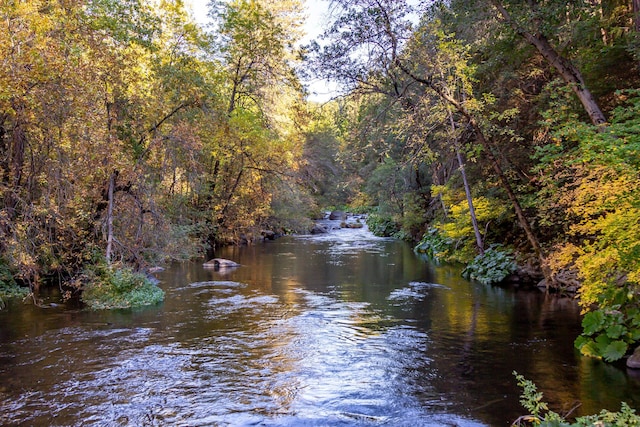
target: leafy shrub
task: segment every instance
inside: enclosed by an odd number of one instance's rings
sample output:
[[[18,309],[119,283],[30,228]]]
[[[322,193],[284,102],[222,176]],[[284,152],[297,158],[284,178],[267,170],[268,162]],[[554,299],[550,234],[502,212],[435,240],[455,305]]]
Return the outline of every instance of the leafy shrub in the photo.
[[[503,249],[502,245],[493,245],[481,255],[476,256],[474,260],[463,270],[462,275],[469,280],[475,280],[485,284],[497,283],[501,281],[510,274],[515,271],[517,266],[513,257],[511,251]]]
[[[369,229],[374,235],[382,237],[396,237],[396,235],[400,230],[399,225],[395,222],[391,216],[384,215],[377,213],[371,213],[367,218],[367,225]]]
[[[548,409],[548,405],[543,400],[543,394],[537,391],[535,384],[521,375],[514,371],[513,373],[517,380],[519,385],[523,390],[520,401],[524,408],[531,413],[528,415],[522,416],[512,424],[512,426],[527,425],[533,425],[545,427],[586,427],[590,426],[613,427],[619,427],[636,426],[640,425],[640,418],[632,408],[627,404],[622,402],[620,412],[612,412],[605,410],[596,415],[590,415],[576,418],[572,424],[560,415]]]
[[[107,266],[98,266],[85,272],[85,283],[82,295],[83,302],[92,309],[112,309],[137,307],[155,304],[164,300],[164,292],[147,278],[144,274],[135,272],[129,267],[116,268]]]
[[[436,228],[430,228],[423,236],[422,240],[414,247],[414,251],[420,253],[424,254],[431,259],[437,262],[446,261],[448,260],[453,243],[452,239],[442,236]]]
[[[24,297],[29,294],[29,289],[26,287],[20,287],[15,281],[12,273],[6,262],[0,258],[0,309],[4,308],[6,300],[10,298]]]
[[[637,177],[640,164],[640,91],[633,90],[616,93],[615,99],[620,103],[611,113],[610,123],[604,130],[583,122],[573,114],[557,114],[563,110],[555,108],[547,114],[546,119],[553,131],[552,143],[540,148],[538,152],[540,176],[544,177],[540,199],[548,201],[538,207],[546,224],[561,224],[564,228],[563,243],[558,243],[548,257],[550,268],[555,272],[565,269],[575,270],[581,282],[579,290],[580,304],[587,313],[583,321],[583,333],[574,344],[585,355],[611,361],[618,360],[627,352],[629,345],[640,340],[639,298],[640,268],[640,185]]]
[[[596,358],[601,358],[609,362],[621,359],[629,349],[630,345],[640,340],[640,309],[631,301],[634,297],[632,292],[627,292],[622,287],[618,292],[628,299],[627,304],[616,304],[589,312],[584,315],[582,323],[583,332],[575,341],[575,346],[584,355]]]

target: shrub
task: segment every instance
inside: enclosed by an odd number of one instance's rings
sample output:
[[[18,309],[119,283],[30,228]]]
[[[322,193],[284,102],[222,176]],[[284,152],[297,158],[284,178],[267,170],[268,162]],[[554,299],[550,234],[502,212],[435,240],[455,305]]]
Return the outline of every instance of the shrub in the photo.
[[[24,297],[29,294],[29,289],[26,287],[21,287],[16,283],[8,265],[1,257],[0,260],[0,309],[4,308],[6,300],[10,298]]]
[[[623,287],[618,290],[622,297],[629,299],[626,304],[616,304],[609,307],[588,312],[584,316],[582,322],[583,333],[575,340],[575,347],[584,355],[596,358],[603,359],[608,362],[619,360],[628,352],[630,346],[640,340],[640,309],[630,301],[634,299],[633,292],[627,291]]]
[[[400,230],[399,225],[395,222],[391,216],[384,215],[377,213],[371,213],[367,218],[367,225],[369,229],[374,235],[382,237],[396,237],[396,235]]]
[[[640,425],[640,418],[630,406],[623,401],[620,412],[612,412],[605,410],[596,415],[590,415],[576,418],[572,424],[560,415],[548,409],[548,405],[543,400],[543,394],[537,391],[535,384],[521,375],[514,371],[513,373],[517,380],[519,385],[523,390],[520,401],[524,408],[531,413],[528,415],[522,416],[511,425],[513,426],[532,425],[546,427],[585,427],[590,426],[613,427],[619,427],[636,426]]]
[[[414,247],[414,251],[420,253],[424,254],[429,258],[437,262],[446,261],[450,258],[450,254],[453,243],[452,239],[442,236],[436,228],[430,228],[423,236],[422,240]]]
[[[117,268],[101,265],[86,271],[84,279],[85,284],[83,288],[82,299],[87,306],[93,309],[106,309],[129,308],[156,304],[164,300],[164,292],[142,273],[134,272],[130,267],[121,267]]]
[[[469,280],[475,280],[485,284],[499,283],[510,274],[515,271],[517,266],[511,251],[503,249],[502,245],[493,245],[485,251],[483,255],[476,256],[472,262],[466,266],[462,273],[463,277]]]

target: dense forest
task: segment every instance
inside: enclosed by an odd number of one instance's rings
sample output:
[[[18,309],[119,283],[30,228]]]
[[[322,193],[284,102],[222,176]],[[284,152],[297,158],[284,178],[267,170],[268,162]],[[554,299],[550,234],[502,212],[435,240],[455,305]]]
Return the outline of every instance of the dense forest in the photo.
[[[303,1],[236,0],[210,2],[211,26],[198,25],[181,0],[14,0],[0,3],[0,287],[7,290],[18,285],[29,289],[36,302],[38,287],[55,283],[69,296],[96,293],[95,282],[121,284],[123,277],[144,282],[137,274],[167,261],[192,259],[225,244],[251,244],[273,233],[307,232],[324,209],[346,209],[369,213],[368,225],[375,233],[406,239],[435,261],[465,263],[467,277],[493,284],[518,271],[544,285],[548,291],[576,293],[585,312],[584,333],[575,344],[585,354],[615,361],[631,351],[640,337],[640,67],[640,0],[446,0],[427,2],[367,0],[333,0],[325,31],[314,43],[302,44],[305,11]],[[338,83],[341,93],[326,103],[311,102],[303,82],[315,78]]]

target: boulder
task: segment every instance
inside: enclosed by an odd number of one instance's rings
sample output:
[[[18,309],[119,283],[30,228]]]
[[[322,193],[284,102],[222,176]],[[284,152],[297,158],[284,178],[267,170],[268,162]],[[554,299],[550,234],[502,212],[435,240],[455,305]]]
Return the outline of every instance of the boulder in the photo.
[[[230,260],[219,258],[214,258],[204,263],[202,267],[209,268],[213,268],[217,270],[221,269],[240,267],[240,264]]]
[[[262,237],[263,235],[263,240],[275,240],[277,236],[277,235],[274,231],[270,230],[263,230],[261,233]]]
[[[346,221],[347,217],[347,215],[345,212],[341,211],[332,211],[329,216],[329,219],[332,220],[337,220]]]
[[[628,358],[626,364],[628,368],[633,369],[640,369],[640,346],[638,346],[635,350],[633,354]]]
[[[328,233],[329,230],[325,227],[319,224],[314,224],[310,231],[311,234],[323,234]]]

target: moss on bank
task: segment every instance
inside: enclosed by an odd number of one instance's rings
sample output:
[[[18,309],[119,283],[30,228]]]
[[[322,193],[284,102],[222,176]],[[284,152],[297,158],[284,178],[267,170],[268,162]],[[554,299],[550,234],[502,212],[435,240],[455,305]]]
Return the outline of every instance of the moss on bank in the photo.
[[[164,291],[157,286],[145,275],[123,266],[112,266],[100,265],[86,271],[83,283],[82,300],[90,309],[115,309],[139,307],[156,304],[164,300]]]

